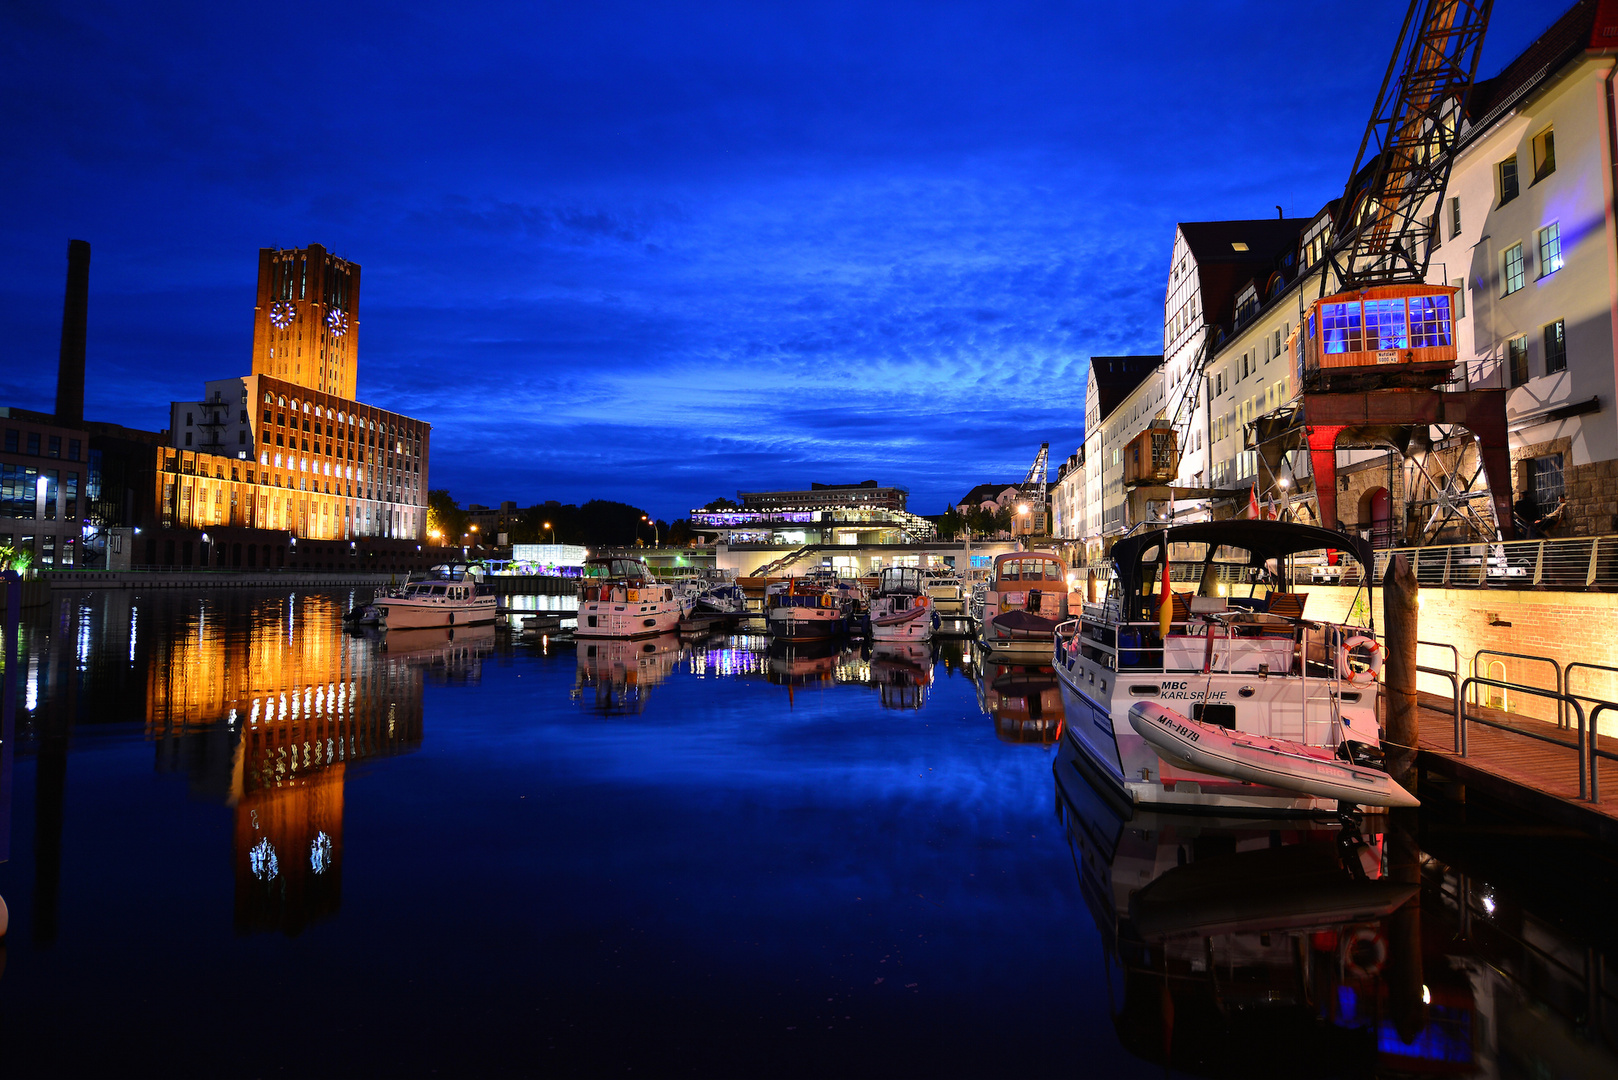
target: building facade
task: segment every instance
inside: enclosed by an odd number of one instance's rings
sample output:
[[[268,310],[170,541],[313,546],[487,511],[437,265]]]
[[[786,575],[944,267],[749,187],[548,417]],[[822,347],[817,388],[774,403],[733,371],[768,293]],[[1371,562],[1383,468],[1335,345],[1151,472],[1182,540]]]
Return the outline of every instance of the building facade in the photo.
[[[260,249],[254,324],[252,374],[272,377],[339,398],[354,399],[357,392],[357,348],[360,265],[331,255],[322,245],[314,244],[302,249]]]
[[[82,565],[83,517],[90,498],[90,436],[86,430],[62,426],[53,415],[0,407],[0,517],[0,544],[26,553],[35,569],[62,569]]]
[[[1084,534],[1085,504],[1085,451],[1080,447],[1064,461],[1058,464],[1056,480],[1052,488],[1051,503],[1052,537],[1063,540],[1080,540]]]

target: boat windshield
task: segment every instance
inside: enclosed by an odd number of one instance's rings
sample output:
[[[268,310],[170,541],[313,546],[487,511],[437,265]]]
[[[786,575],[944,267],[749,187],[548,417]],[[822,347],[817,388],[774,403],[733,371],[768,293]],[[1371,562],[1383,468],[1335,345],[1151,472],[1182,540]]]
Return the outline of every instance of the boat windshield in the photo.
[[[646,564],[640,560],[629,558],[610,558],[590,561],[584,565],[583,576],[592,579],[619,579],[648,580],[651,576]]]
[[[881,572],[879,592],[886,593],[900,593],[919,594],[921,590],[921,571],[913,567],[888,567]]]
[[[1065,582],[1063,564],[1053,557],[1023,556],[1002,560],[998,565],[998,579],[1003,582],[1023,584],[1030,583],[1052,583]]]

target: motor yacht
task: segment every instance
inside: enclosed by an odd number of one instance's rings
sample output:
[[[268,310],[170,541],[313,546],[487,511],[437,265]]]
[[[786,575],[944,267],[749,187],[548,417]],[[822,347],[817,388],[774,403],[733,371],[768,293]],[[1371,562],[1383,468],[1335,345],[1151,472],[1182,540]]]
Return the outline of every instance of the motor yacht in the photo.
[[[765,596],[766,633],[774,641],[809,641],[836,638],[846,633],[860,603],[860,592],[857,582],[828,575],[815,575],[775,582],[767,586]]]
[[[1305,596],[1288,590],[1290,557],[1332,546],[1359,560],[1367,612],[1372,552],[1367,542],[1311,526],[1271,521],[1225,521],[1178,526],[1124,537],[1112,546],[1113,573],[1105,600],[1056,628],[1053,661],[1065,695],[1066,735],[1121,797],[1133,804],[1280,814],[1330,811],[1342,804],[1381,807],[1417,804],[1383,769],[1378,714],[1380,651],[1372,627],[1304,619]]]
[[[1068,571],[1064,561],[1049,552],[1023,551],[998,555],[984,588],[974,593],[974,617],[982,644],[991,656],[1047,663],[1051,655],[1051,639],[1056,626],[1069,618]]]
[[[634,557],[614,555],[587,559],[580,582],[576,636],[583,638],[633,638],[677,632],[680,619],[689,613],[691,600],[678,592],[674,586],[657,581],[643,560]]]
[[[921,571],[914,567],[895,566],[882,569],[878,579],[878,585],[869,602],[868,620],[870,638],[874,641],[926,642],[932,637],[938,618]]]
[[[421,580],[408,582],[400,591],[372,600],[376,624],[389,629],[462,626],[493,622],[497,614],[497,599],[490,587],[483,583],[481,566],[466,564],[449,564],[435,567]]]

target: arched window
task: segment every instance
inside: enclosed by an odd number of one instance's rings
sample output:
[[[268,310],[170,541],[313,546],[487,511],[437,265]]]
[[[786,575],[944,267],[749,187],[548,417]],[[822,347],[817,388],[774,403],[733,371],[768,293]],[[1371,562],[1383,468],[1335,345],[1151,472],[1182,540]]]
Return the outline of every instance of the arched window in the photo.
[[[310,410],[310,406],[308,402],[303,403],[303,411],[307,414]]]
[[[279,407],[286,407],[286,399],[284,395],[279,397],[278,403]]]
[[[346,423],[345,412],[339,409],[338,416],[338,421],[341,425],[341,423]]]
[[[274,398],[272,394],[267,391],[264,396],[264,400],[265,404],[274,404]]]
[[[323,417],[323,412],[322,407],[317,405],[314,410],[315,417]]]

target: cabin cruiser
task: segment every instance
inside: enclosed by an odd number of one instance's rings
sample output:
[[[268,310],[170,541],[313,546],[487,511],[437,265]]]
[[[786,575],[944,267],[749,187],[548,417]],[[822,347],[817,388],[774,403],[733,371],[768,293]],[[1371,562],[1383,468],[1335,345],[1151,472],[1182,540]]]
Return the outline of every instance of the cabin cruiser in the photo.
[[[689,612],[690,600],[678,594],[674,586],[657,581],[642,559],[617,555],[587,559],[579,586],[579,601],[576,636],[592,638],[634,638],[677,632],[679,620]]]
[[[1002,554],[995,559],[992,574],[982,588],[974,593],[974,616],[983,646],[992,656],[1049,662],[1052,636],[1056,626],[1069,618],[1067,567],[1059,557],[1046,552],[1025,551]]]
[[[920,570],[914,567],[895,566],[883,569],[879,575],[877,589],[870,599],[868,616],[869,634],[873,641],[926,642],[931,638],[938,618]]]
[[[465,626],[495,621],[497,613],[497,600],[490,587],[482,583],[482,567],[470,564],[450,564],[434,567],[423,580],[408,582],[400,591],[375,599],[370,606],[376,610],[376,623],[388,629]]]
[[[1124,537],[1112,546],[1113,575],[1106,600],[1057,628],[1053,661],[1063,685],[1068,737],[1120,796],[1132,804],[1279,814],[1330,811],[1341,805],[1415,806],[1417,801],[1383,770],[1378,715],[1380,652],[1373,629],[1302,618],[1306,596],[1287,591],[1287,560],[1298,553],[1334,547],[1359,559],[1367,611],[1373,555],[1368,542],[1312,526],[1271,521],[1221,521],[1178,526]]]
[[[1372,825],[1389,819],[1264,818],[1160,812],[1131,807],[1112,797],[1110,783],[1089,777],[1089,763],[1070,740],[1063,740],[1055,763],[1056,811],[1064,823],[1085,905],[1100,932],[1108,1008],[1120,1042],[1131,1054],[1178,1074],[1215,1076],[1408,1075],[1460,1072],[1451,1063],[1471,1062],[1477,1017],[1437,1005],[1456,981],[1424,974],[1416,845],[1393,840]],[[1418,1037],[1397,1037],[1394,1029],[1414,1016]],[[1430,984],[1433,1008],[1424,1007]]]
[[[818,574],[767,585],[764,602],[767,635],[774,641],[807,641],[831,639],[844,635],[857,612],[861,597],[858,582],[826,574]]]
[[[935,609],[941,617],[958,617],[968,615],[969,592],[956,571],[945,569],[927,572],[924,576],[926,591]]]
[[[704,581],[693,594],[692,614],[739,615],[746,614],[747,600],[744,590],[734,579]]]

